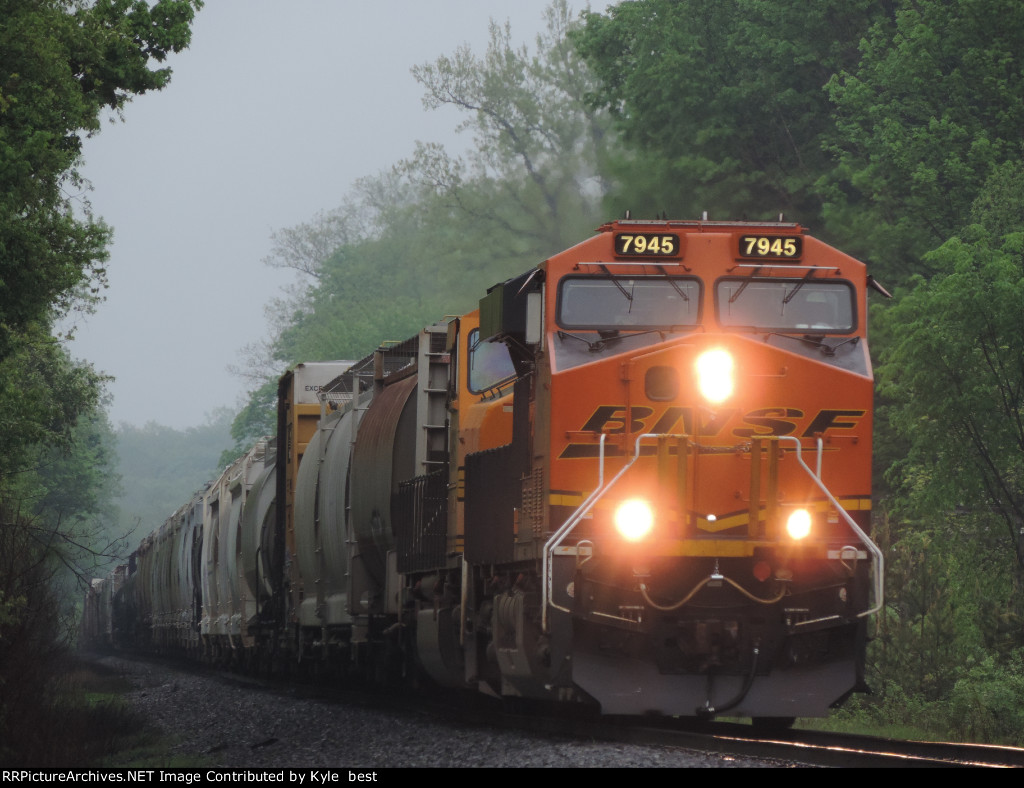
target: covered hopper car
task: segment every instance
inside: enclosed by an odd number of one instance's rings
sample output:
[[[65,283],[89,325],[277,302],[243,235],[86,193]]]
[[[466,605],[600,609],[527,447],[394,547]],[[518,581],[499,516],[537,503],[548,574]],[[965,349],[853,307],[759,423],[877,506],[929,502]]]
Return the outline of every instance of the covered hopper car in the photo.
[[[751,716],[765,721],[820,715],[864,686],[863,667],[868,617],[882,605],[882,554],[869,538],[871,505],[872,373],[866,334],[866,266],[787,223],[625,220],[605,224],[593,237],[490,289],[473,312],[429,326],[406,342],[381,347],[360,361],[301,364],[280,380],[277,437],[261,442],[148,536],[117,574],[96,584],[89,601],[94,637],[119,647],[158,649],[255,669],[296,669],[385,680],[429,680],[443,687],[587,706],[609,715]]]

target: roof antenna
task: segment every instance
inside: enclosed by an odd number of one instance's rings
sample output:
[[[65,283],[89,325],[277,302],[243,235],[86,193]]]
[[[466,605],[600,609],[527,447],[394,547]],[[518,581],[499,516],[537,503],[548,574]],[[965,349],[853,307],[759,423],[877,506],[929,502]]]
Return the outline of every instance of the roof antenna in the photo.
[[[703,221],[707,221],[708,219],[708,213],[705,209],[705,211],[703,211],[702,218]]]
[[[778,221],[779,223],[783,223],[784,219],[784,215],[781,211],[779,214]]]
[[[629,220],[631,218],[631,214],[630,210],[627,209],[625,212],[624,217],[625,220]]]

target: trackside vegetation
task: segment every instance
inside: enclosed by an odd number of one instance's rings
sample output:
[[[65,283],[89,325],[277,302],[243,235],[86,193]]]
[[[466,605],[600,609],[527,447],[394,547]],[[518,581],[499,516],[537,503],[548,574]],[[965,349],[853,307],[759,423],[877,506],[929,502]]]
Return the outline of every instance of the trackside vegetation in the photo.
[[[124,548],[117,543],[112,503],[117,487],[114,438],[104,410],[104,375],[70,357],[53,328],[62,317],[96,307],[105,284],[107,252],[112,230],[90,212],[80,173],[82,138],[99,131],[102,114],[118,113],[132,97],[164,87],[170,78],[165,57],[186,47],[199,0],[161,0],[153,4],[136,0],[0,0],[0,436],[0,734],[0,760],[6,767],[80,765],[89,753],[69,751],[61,739],[76,739],[74,732],[126,724],[121,708],[87,703],[68,668],[66,650],[74,641],[77,602],[87,581]]]

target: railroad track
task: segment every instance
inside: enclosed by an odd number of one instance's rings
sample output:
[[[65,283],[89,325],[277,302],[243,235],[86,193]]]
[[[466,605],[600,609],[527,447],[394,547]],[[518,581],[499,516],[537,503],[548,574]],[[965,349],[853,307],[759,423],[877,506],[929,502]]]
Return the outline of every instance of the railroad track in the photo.
[[[781,765],[799,765],[840,768],[1024,768],[1024,748],[993,745],[935,742],[906,741],[866,736],[795,729],[767,734],[754,730],[751,726],[724,722],[702,723],[690,720],[628,721],[596,719],[592,721],[572,721],[564,730],[572,734],[636,744],[657,745],[670,748],[682,748],[725,756],[756,758],[777,761]],[[538,729],[538,720],[534,718],[520,722],[534,731]],[[555,733],[559,720],[542,723],[547,731]]]
[[[810,731],[792,731],[788,735],[791,739],[760,740],[757,744],[768,747],[777,746],[782,749],[795,747],[809,754],[815,764],[834,766],[953,767],[1024,768],[1024,749],[1005,746],[943,742],[904,741],[873,737]]]

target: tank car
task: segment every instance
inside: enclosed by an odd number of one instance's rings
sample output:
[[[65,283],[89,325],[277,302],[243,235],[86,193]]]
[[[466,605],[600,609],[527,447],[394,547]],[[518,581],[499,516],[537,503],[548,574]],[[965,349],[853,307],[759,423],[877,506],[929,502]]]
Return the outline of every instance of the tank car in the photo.
[[[443,687],[574,704],[611,714],[728,715],[775,721],[822,714],[864,686],[863,663],[868,619],[882,604],[882,554],[870,539],[872,376],[866,333],[868,276],[864,265],[787,222],[623,221],[607,223],[591,238],[488,290],[476,311],[429,326],[405,342],[383,345],[360,361],[301,366],[280,380],[277,446],[256,473],[236,469],[203,492],[191,526],[165,526],[141,546],[114,601],[155,643],[199,644],[206,658],[390,678],[427,677]]]

